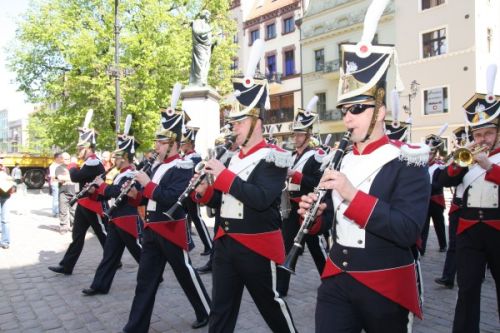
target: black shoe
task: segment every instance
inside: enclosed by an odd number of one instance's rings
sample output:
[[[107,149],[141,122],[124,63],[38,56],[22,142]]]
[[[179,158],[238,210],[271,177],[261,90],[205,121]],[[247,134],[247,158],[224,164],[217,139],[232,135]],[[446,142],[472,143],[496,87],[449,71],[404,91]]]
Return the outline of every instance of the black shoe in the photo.
[[[210,272],[212,271],[212,267],[211,262],[208,262],[208,263],[201,267],[197,268],[196,269],[199,274],[211,273]]]
[[[72,273],[71,271],[67,271],[63,266],[57,265],[59,266],[49,266],[48,269],[54,272],[66,275],[71,275]]]
[[[211,254],[211,250],[209,249],[207,249],[203,252],[199,254],[202,256],[206,256]]]
[[[191,327],[194,329],[197,329],[205,326],[208,325],[209,321],[209,317],[208,316],[200,320],[196,320],[196,321],[192,323]]]
[[[454,287],[454,283],[453,282],[441,277],[442,278],[437,278],[433,281],[436,281],[434,282],[449,289],[452,289]]]
[[[96,290],[92,288],[86,288],[88,289],[83,289],[82,292],[85,296],[93,296],[99,294],[105,294],[105,293],[98,290]]]

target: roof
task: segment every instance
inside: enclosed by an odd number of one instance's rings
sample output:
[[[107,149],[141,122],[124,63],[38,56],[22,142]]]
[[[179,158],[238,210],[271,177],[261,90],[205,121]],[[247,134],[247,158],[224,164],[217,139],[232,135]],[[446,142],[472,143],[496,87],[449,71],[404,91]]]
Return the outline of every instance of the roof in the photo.
[[[293,4],[301,0],[255,0],[249,12],[249,14],[246,20],[250,20],[258,17],[288,5]]]

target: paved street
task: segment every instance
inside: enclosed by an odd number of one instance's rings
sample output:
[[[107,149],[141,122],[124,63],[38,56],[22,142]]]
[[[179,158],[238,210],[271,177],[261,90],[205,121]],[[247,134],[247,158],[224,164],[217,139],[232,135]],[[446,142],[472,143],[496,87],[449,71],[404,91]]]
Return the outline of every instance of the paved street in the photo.
[[[126,322],[134,292],[137,265],[127,251],[123,258],[123,268],[119,270],[109,294],[90,297],[82,297],[81,290],[89,285],[102,254],[101,248],[95,237],[89,232],[84,250],[72,276],[62,276],[49,271],[46,267],[58,263],[71,239],[71,234],[61,235],[50,228],[58,224],[58,220],[51,217],[51,196],[39,191],[31,191],[27,196],[12,198],[11,233],[11,248],[7,250],[0,249],[0,332],[119,332]],[[431,230],[427,254],[423,261],[423,269],[425,284],[425,298],[424,321],[415,320],[414,332],[425,333],[451,332],[452,321],[457,289],[450,290],[441,288],[433,283],[433,279],[439,276],[445,256],[439,253],[434,231]],[[191,332],[190,325],[195,318],[194,313],[173,275],[171,269],[167,266],[162,283],[158,292],[150,332]],[[299,261],[297,275],[292,278],[291,287],[287,301],[294,316],[295,322],[300,332],[313,332],[316,289],[320,281],[310,256],[306,253]],[[481,332],[491,333],[500,331],[494,285],[490,274],[488,273],[483,287]],[[249,296],[246,293],[241,309],[236,332],[270,332]],[[204,248],[195,235],[196,246],[191,255],[195,266],[204,265],[206,258],[198,255]],[[206,288],[211,291],[211,275],[202,275]],[[195,332],[207,332],[206,327]]]

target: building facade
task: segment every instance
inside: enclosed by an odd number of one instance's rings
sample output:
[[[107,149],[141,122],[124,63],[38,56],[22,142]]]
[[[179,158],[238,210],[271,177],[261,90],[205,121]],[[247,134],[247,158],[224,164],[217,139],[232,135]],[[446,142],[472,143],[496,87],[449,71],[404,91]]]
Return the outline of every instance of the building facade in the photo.
[[[15,153],[20,152],[25,145],[26,145],[27,121],[26,119],[16,119],[18,120],[8,121],[8,153]]]
[[[7,152],[8,148],[8,140],[9,140],[8,136],[9,132],[8,121],[8,111],[9,110],[5,109],[4,110],[0,110],[0,153],[2,154]]]

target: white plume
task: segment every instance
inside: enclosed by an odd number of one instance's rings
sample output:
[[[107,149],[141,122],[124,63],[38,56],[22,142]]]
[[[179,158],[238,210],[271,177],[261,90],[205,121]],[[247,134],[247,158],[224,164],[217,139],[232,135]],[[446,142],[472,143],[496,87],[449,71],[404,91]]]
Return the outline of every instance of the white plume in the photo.
[[[130,114],[128,114],[125,121],[124,130],[124,135],[128,135],[131,127],[132,121],[132,115]]]
[[[262,39],[258,39],[253,42],[247,67],[245,74],[245,79],[250,78],[248,79],[253,79],[256,69],[256,67],[261,58],[262,58],[264,50],[264,43]]]
[[[332,136],[331,132],[330,134],[328,134],[323,143],[323,145],[328,146]]]
[[[389,0],[373,0],[367,10],[364,21],[364,27],[362,36],[360,41],[358,44],[358,56],[367,57],[371,53],[370,49],[372,41],[377,29],[378,23],[385,9],[388,4]],[[368,49],[364,51],[359,50],[362,47],[367,47]]]
[[[180,96],[182,88],[182,84],[178,82],[173,86],[171,98],[171,108],[174,109],[175,109],[176,106]]]
[[[89,126],[93,116],[93,109],[88,109],[83,125],[83,128],[89,128]]]
[[[448,123],[445,123],[440,129],[437,135],[439,137],[441,137],[447,129],[448,127]]]
[[[397,89],[393,89],[391,92],[391,96],[392,116],[393,123],[397,123],[399,120],[400,103],[399,96]]]
[[[316,105],[319,99],[317,95],[316,95],[311,98],[311,99],[308,103],[305,110],[311,112],[313,111],[313,109]]]
[[[490,64],[487,68],[486,76],[487,78],[486,86],[487,90],[487,95],[486,100],[491,103],[494,99],[494,90],[496,75],[497,69],[497,65],[495,64]]]

